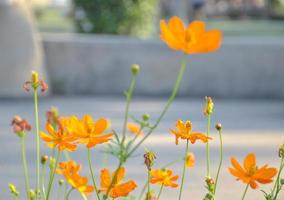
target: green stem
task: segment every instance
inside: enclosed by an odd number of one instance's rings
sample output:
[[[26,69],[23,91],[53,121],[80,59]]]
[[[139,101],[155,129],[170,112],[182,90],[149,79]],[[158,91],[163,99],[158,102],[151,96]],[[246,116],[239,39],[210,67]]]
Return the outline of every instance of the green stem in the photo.
[[[43,196],[44,200],[46,198],[45,187],[45,183],[44,179],[45,175],[45,164],[42,164],[41,180],[41,181]]]
[[[14,195],[12,195],[14,200],[18,200],[18,196]]]
[[[57,200],[60,200],[60,197],[62,185],[59,185],[57,196]]]
[[[210,151],[209,140],[206,144],[206,152],[207,168],[207,172],[206,176],[209,178],[211,177],[210,164]],[[210,137],[210,130],[211,118],[211,114],[209,114],[207,118],[207,137]]]
[[[81,193],[81,195],[83,199],[83,200],[87,200],[87,198],[85,194]]]
[[[93,185],[95,189],[98,200],[100,200],[100,195],[99,197],[98,191],[95,180],[94,175],[92,168],[91,155],[90,156],[91,153],[89,147],[88,149],[88,157],[89,167],[93,183]]]
[[[273,196],[273,200],[276,200],[277,197],[279,192],[280,178],[280,176],[284,167],[284,158],[281,158],[281,160],[278,173],[277,176],[277,178],[274,185],[273,189],[271,193],[274,197]],[[274,194],[275,191],[275,196]]]
[[[243,194],[241,200],[244,200],[247,192],[248,190],[249,185],[248,183]]]
[[[123,137],[121,143],[122,144],[123,144],[125,140],[127,123],[129,115],[129,108],[132,98],[133,93],[136,83],[136,75],[133,75],[133,77],[130,84],[129,88],[126,95],[127,95],[127,100],[126,104],[124,120],[122,133]]]
[[[68,198],[67,197],[68,184],[66,180],[65,182],[64,195],[64,199]]]
[[[159,200],[160,197],[163,189],[164,185],[162,184],[157,197],[157,200]]]
[[[56,157],[55,165],[52,172],[51,177],[49,181],[48,186],[46,198],[46,200],[49,200],[50,193],[52,188],[53,182],[57,167],[60,155],[60,152],[59,149]]]
[[[179,159],[181,158],[175,160],[171,162],[170,162],[161,168],[163,168],[164,169],[170,167],[172,165],[177,163],[178,162],[182,161],[184,159]]]
[[[222,166],[223,158],[223,144],[222,135],[222,131],[220,130],[217,132],[219,133],[220,147],[220,159],[218,168],[215,180],[215,185],[213,194],[215,195],[218,182],[220,171]]]
[[[66,196],[65,195],[65,200],[68,200],[70,195],[74,188],[71,188],[68,192]]]
[[[21,138],[22,152],[22,157],[24,170],[25,180],[25,186],[27,195],[27,199],[29,199],[29,193],[30,189],[29,182],[28,170],[26,156],[26,150],[24,138],[25,136],[23,135],[19,138]]]
[[[39,121],[38,104],[38,95],[37,88],[34,88],[34,111],[35,115],[36,131],[36,149],[37,165],[36,170],[37,178],[36,187],[36,191],[40,191],[40,140],[39,125]],[[36,192],[36,199],[39,199],[39,192]]]
[[[150,192],[150,170],[148,170],[148,175],[147,188],[146,200],[149,200]]]
[[[156,129],[160,122],[163,118],[170,106],[174,100],[180,87],[181,82],[183,78],[184,72],[185,74],[186,64],[186,59],[187,57],[185,53],[181,61],[181,64],[177,79],[171,95],[168,100],[162,112],[154,125],[144,137],[135,145],[129,153],[128,156],[132,155],[143,142],[150,136],[152,132]]]
[[[181,185],[179,195],[179,200],[181,200],[183,189],[185,177],[186,167],[186,158],[189,148],[189,140],[187,140],[185,153],[184,158],[184,162],[182,176]]]
[[[142,189],[138,198],[138,200],[142,200],[143,195],[147,188],[148,182],[149,181],[146,181]]]
[[[62,153],[64,153],[64,156],[67,161],[70,161],[71,159],[71,158],[68,152],[66,150]]]

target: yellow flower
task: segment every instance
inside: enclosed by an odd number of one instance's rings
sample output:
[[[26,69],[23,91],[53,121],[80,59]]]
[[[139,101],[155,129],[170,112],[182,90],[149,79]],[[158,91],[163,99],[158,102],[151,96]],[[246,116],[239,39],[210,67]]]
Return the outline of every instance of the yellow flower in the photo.
[[[134,123],[127,123],[127,127],[130,133],[131,132],[133,134],[139,136],[137,135],[142,135],[143,133],[140,126]]]
[[[201,133],[196,132],[192,132],[192,124],[190,121],[186,121],[185,124],[182,120],[178,120],[176,123],[176,126],[177,130],[170,129],[171,133],[175,135],[176,139],[176,144],[178,144],[178,139],[180,138],[185,140],[189,140],[193,145],[196,141],[196,140],[200,140],[205,143],[207,143],[209,139],[212,139]]]
[[[205,27],[205,23],[201,21],[194,21],[186,27],[184,25],[180,18],[175,16],[170,19],[168,24],[162,19],[160,23],[160,28],[161,32],[160,37],[169,47],[175,50],[183,51],[184,53],[191,54],[208,53],[217,50],[221,45],[222,37],[222,33],[217,29],[206,31]]]
[[[192,153],[188,153],[185,159],[186,165],[189,169],[190,168],[194,166],[195,164],[195,155]]]
[[[88,179],[87,177],[83,177],[79,175],[79,172],[81,168],[82,167],[75,162],[73,161],[69,161],[67,162],[63,162],[59,163],[59,169],[57,169],[57,173],[63,175],[68,183],[75,189],[76,189],[81,193],[86,195],[94,191],[94,187],[90,185],[88,185]]]
[[[207,95],[205,98],[206,102],[203,112],[205,116],[207,116],[213,113],[214,105],[214,103],[211,97],[207,97]]]
[[[125,170],[123,167],[119,169],[116,179],[112,185],[112,187],[110,190],[109,194],[111,198],[125,197],[128,196],[129,193],[134,190],[137,186],[135,182],[131,180],[124,183],[121,183],[121,182],[125,175]],[[103,169],[101,172],[101,187],[103,188],[98,191],[106,193],[108,189],[113,181],[114,176],[114,172],[111,177],[110,173],[108,169]]]
[[[167,187],[174,187],[172,188],[178,187],[178,184],[174,182],[178,180],[179,176],[173,176],[172,174],[172,170],[168,169],[157,169],[155,170],[151,170],[151,178],[150,182],[153,184],[157,184],[166,186]]]

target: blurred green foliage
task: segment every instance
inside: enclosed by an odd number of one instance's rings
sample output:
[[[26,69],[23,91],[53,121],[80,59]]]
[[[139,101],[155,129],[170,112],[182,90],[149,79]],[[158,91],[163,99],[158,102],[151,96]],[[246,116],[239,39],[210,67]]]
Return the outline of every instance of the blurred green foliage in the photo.
[[[75,22],[78,32],[85,33],[100,33],[119,34],[123,34],[139,36],[144,37],[151,35],[155,29],[154,27],[158,13],[157,9],[158,5],[158,0],[73,0],[74,10],[74,18]]]

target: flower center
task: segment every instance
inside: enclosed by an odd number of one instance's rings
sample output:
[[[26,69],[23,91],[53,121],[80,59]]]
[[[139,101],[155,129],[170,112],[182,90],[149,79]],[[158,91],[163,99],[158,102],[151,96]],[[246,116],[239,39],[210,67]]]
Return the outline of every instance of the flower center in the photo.
[[[255,173],[258,169],[259,168],[255,165],[252,165],[249,170],[249,175],[251,176],[255,174]]]

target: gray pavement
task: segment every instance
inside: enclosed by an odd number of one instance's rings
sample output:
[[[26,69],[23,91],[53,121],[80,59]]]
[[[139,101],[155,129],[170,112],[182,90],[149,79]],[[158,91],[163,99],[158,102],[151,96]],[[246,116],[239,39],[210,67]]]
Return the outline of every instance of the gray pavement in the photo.
[[[211,123],[222,122],[224,129],[224,140],[225,158],[220,180],[220,186],[217,192],[218,200],[239,200],[244,187],[241,182],[237,182],[228,172],[229,158],[235,155],[240,161],[248,152],[255,152],[260,165],[267,163],[274,166],[278,166],[277,148],[284,140],[284,101],[260,100],[221,100],[215,99],[215,113]],[[134,193],[139,193],[146,177],[146,172],[143,163],[142,153],[144,148],[152,149],[157,152],[157,162],[156,167],[160,167],[182,156],[185,144],[181,143],[177,147],[174,143],[174,137],[169,134],[169,128],[173,128],[177,119],[192,120],[194,130],[206,131],[206,121],[202,113],[203,99],[178,99],[171,108],[158,128],[129,162],[126,166],[127,170],[127,178],[132,178],[138,182],[139,186]],[[24,183],[19,140],[12,132],[9,124],[13,116],[17,114],[33,122],[33,108],[32,99],[13,100],[7,99],[0,101],[0,144],[1,148],[0,155],[0,199],[12,199],[8,191],[7,183],[14,182],[20,189],[20,193],[24,196]],[[124,100],[120,98],[102,97],[53,97],[40,100],[41,129],[44,129],[44,112],[52,106],[57,106],[63,115],[75,114],[81,116],[87,113],[96,117],[106,117],[112,120],[113,127],[119,131],[123,122]],[[197,200],[201,199],[205,193],[204,185],[205,163],[205,146],[199,143],[189,148],[196,154],[196,167],[187,171],[184,200],[192,199]],[[147,111],[153,120],[158,116],[165,103],[165,99],[135,98],[131,108],[131,114],[137,118]],[[33,132],[27,135],[27,151],[30,176],[32,177],[31,185],[35,186],[35,137]],[[101,152],[102,146],[93,150],[93,160],[97,178],[101,168],[106,165],[113,170],[116,165],[116,160],[111,157],[104,159]],[[74,160],[83,164],[83,174],[88,175],[85,148],[80,149],[71,155]],[[218,145],[217,134],[213,130],[212,157],[214,173],[218,160]],[[170,188],[164,190],[161,199],[166,200],[176,199],[179,190]],[[262,194],[259,190],[255,191],[250,190],[247,199],[256,200],[262,199]],[[179,163],[172,166],[176,174],[180,174],[182,165]],[[47,148],[42,143],[42,152],[48,152]],[[81,199],[75,192],[74,198],[69,199]],[[284,200],[283,192],[278,199]],[[89,199],[95,199],[94,195]],[[268,190],[269,186],[264,188]]]

